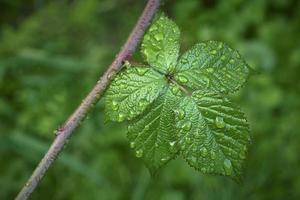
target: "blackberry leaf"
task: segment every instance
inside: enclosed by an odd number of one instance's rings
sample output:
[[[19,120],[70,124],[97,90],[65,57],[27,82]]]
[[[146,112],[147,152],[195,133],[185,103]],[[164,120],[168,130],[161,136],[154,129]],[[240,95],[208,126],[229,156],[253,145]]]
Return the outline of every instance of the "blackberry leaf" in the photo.
[[[119,121],[130,120],[132,119],[144,111],[158,96],[161,90],[165,87],[167,83],[163,76],[157,72],[150,68],[144,67],[131,67],[127,68],[120,72],[111,84],[106,92],[106,101],[105,112],[109,119],[113,121]]]
[[[128,138],[130,142],[130,146],[136,151],[136,156],[141,157],[148,168],[152,175],[162,166],[175,157],[178,152],[176,129],[174,121],[175,121],[175,117],[172,110],[178,103],[178,97],[173,94],[168,88],[165,93],[158,97],[141,116],[139,116],[135,119],[129,122],[128,131]]]
[[[245,158],[247,150],[247,147],[250,141],[248,125],[243,113],[227,99],[217,94],[204,91],[195,91],[191,97],[186,97],[182,99],[178,109],[175,110],[177,127],[179,136],[179,144],[183,156],[189,164],[196,169],[204,173],[220,174],[229,176],[238,181],[241,179],[243,162]]]
[[[237,90],[243,85],[247,78],[249,73],[249,68],[240,55],[237,51],[232,49],[227,45],[221,42],[213,41],[210,41],[197,44],[185,53],[181,57],[176,67],[176,72],[175,79],[182,84],[193,90],[206,90],[216,92],[224,93],[228,93],[233,92]]]
[[[158,70],[158,71],[165,72],[174,70],[175,65],[176,65],[180,47],[179,42],[180,33],[179,29],[176,24],[165,16],[161,15],[152,25],[147,32],[144,37],[143,41],[141,45],[141,51],[144,55],[145,59],[149,64],[152,67]]]

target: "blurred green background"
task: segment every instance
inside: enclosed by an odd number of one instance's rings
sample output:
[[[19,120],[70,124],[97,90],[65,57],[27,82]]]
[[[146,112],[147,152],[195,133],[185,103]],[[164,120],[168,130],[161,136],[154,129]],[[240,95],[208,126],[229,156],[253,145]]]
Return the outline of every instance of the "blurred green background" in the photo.
[[[166,0],[161,9],[175,21],[181,29],[182,52],[197,42],[210,39],[223,41],[240,51],[250,65],[257,70],[258,74],[252,77],[241,91],[233,97],[240,105],[248,117],[251,125],[252,142],[246,165],[243,184],[237,184],[228,178],[202,174],[189,167],[181,158],[175,160],[161,170],[159,176],[153,179],[141,161],[135,157],[127,142],[125,124],[111,123],[104,123],[103,110],[103,101],[100,101],[94,110],[71,139],[64,151],[34,193],[32,199],[76,200],[87,199],[179,200],[188,199],[194,200],[271,199],[300,199],[300,80],[300,0],[293,0]],[[130,32],[146,2],[146,0],[0,0],[0,200],[13,199],[47,149],[54,137],[52,131],[62,123],[81,101],[113,59]]]

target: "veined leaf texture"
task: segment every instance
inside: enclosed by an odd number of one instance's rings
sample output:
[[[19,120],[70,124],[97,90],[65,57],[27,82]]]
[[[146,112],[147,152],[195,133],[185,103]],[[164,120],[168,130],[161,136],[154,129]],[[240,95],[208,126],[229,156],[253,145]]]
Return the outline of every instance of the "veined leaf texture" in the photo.
[[[250,142],[249,126],[245,117],[241,110],[228,99],[227,95],[236,91],[244,84],[249,75],[250,69],[238,52],[222,42],[212,41],[202,42],[195,45],[179,58],[179,46],[180,31],[176,24],[162,13],[153,23],[145,35],[141,45],[141,50],[147,64],[146,66],[130,66],[123,69],[112,82],[106,93],[106,115],[110,120],[121,122],[125,120],[129,121],[128,130],[128,136],[130,147],[134,149],[137,157],[142,159],[152,174],[155,174],[157,170],[178,155],[182,156],[190,166],[204,173],[218,174],[229,176],[237,181],[241,180],[243,164],[246,157],[248,146]]]

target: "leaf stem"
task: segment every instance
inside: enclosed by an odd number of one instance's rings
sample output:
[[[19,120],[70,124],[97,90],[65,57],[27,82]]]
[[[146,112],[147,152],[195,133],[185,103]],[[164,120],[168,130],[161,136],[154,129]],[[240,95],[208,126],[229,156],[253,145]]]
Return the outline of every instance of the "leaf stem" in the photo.
[[[64,125],[59,128],[55,131],[56,136],[48,151],[44,156],[25,185],[19,193],[15,200],[24,200],[29,198],[29,197],[36,188],[47,171],[62,150],[68,139],[74,131],[85,118],[87,114],[94,106],[99,100],[102,96],[105,90],[108,86],[112,79],[115,74],[121,69],[123,61],[134,52],[140,40],[153,17],[160,4],[160,0],[148,0],[147,4],[143,12],[132,31],[123,47],[117,55],[115,59],[105,72],[100,78],[94,87],[90,92],[71,116],[67,120]]]
[[[173,77],[170,77],[166,79],[168,79],[168,80],[180,88],[180,90],[184,92],[187,96],[191,96],[192,94],[193,93],[186,88],[177,82]]]

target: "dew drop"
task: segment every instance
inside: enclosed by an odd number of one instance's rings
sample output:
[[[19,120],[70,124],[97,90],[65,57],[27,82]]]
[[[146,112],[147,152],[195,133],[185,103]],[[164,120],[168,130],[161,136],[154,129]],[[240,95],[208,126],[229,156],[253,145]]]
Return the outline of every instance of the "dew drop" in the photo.
[[[112,110],[117,111],[119,109],[118,102],[116,101],[112,101]]]
[[[178,80],[182,83],[187,83],[188,81],[188,80],[184,75],[183,77],[182,75],[178,77]]]
[[[212,50],[210,53],[214,55],[217,54],[217,50]]]
[[[136,152],[136,157],[140,158],[141,157],[143,156],[143,150],[141,149],[137,151]]]
[[[125,115],[123,113],[119,113],[118,118],[119,123],[120,122],[124,120],[125,119]]]
[[[204,173],[208,172],[206,171],[208,170],[204,167],[203,166],[200,170]]]
[[[223,164],[224,166],[225,174],[227,175],[231,175],[232,173],[232,164],[230,160],[226,159],[225,159]]]
[[[138,104],[139,108],[143,110],[147,105],[148,101],[145,99],[141,99]]]
[[[135,142],[130,142],[130,148],[134,148],[135,146]]]
[[[180,90],[177,86],[174,86],[174,88],[173,86],[171,90],[174,95],[179,95],[177,94],[181,91]]]
[[[170,158],[168,157],[163,157],[165,158],[161,158],[161,161],[166,161]]]
[[[185,122],[182,126],[182,129],[186,131],[187,131],[191,130],[192,124],[190,121]]]
[[[184,110],[180,109],[179,110],[175,110],[175,112],[179,120],[180,118],[180,120],[184,119],[185,115],[185,114]]]
[[[147,68],[143,67],[145,68],[140,67],[139,68],[135,68],[137,69],[137,73],[141,76],[142,76],[150,69],[148,68]]]
[[[206,157],[208,153],[207,149],[204,147],[203,146],[200,150],[201,156]]]
[[[173,33],[176,33],[178,30],[175,28],[172,29]]]
[[[230,59],[229,63],[232,64],[236,63],[235,62],[235,60],[234,59]]]
[[[221,58],[222,61],[226,60],[226,56],[222,55]]]
[[[131,117],[134,117],[136,113],[132,110],[129,112],[129,116]]]
[[[212,68],[208,68],[205,70],[209,73],[213,73],[214,71],[214,69]]]
[[[154,38],[158,41],[162,40],[164,36],[163,35],[163,34],[159,32],[159,33],[156,34],[155,33]]]
[[[224,128],[225,127],[225,123],[222,117],[217,116],[215,120],[215,125],[216,123],[217,128]]]
[[[148,131],[150,128],[149,124],[148,126],[147,124],[144,129],[146,131]]]
[[[175,145],[176,141],[171,141],[173,142],[169,142],[169,145],[172,147]]]

